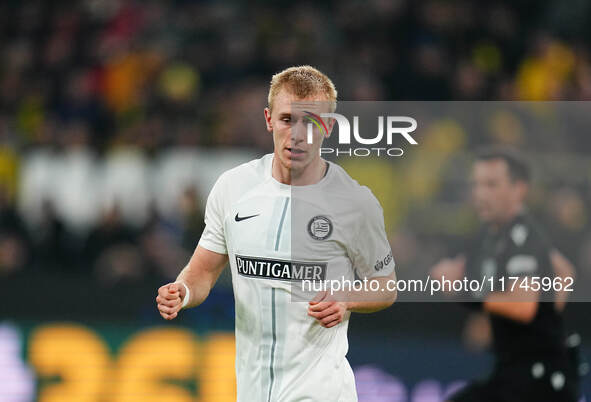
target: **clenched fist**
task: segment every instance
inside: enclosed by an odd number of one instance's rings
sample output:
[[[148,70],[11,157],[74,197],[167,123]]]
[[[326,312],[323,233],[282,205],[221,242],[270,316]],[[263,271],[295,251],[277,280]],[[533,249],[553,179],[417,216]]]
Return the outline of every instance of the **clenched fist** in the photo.
[[[158,295],[156,298],[157,306],[161,316],[167,320],[171,320],[177,317],[179,311],[181,310],[186,291],[182,283],[178,282],[170,283],[163,286],[158,289]]]

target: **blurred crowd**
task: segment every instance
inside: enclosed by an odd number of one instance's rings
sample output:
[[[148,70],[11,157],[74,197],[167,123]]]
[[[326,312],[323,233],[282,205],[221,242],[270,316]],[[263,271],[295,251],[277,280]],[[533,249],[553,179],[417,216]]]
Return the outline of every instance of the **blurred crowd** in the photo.
[[[204,227],[201,203],[193,187],[189,187],[181,194],[177,212],[165,218],[152,206],[148,206],[147,215],[140,225],[134,225],[124,218],[119,203],[115,202],[100,209],[100,215],[88,226],[80,228],[68,224],[67,219],[58,214],[54,202],[45,198],[40,206],[40,215],[35,222],[27,222],[10,203],[5,192],[0,194],[0,275],[17,274],[23,270],[56,274],[79,275],[92,275],[103,285],[108,286],[142,280],[147,275],[163,279],[173,279],[188,259]]]
[[[264,130],[262,115],[271,74],[291,65],[312,64],[333,77],[342,100],[591,100],[591,55],[587,38],[591,37],[591,3],[581,1],[509,2],[377,0],[245,2],[193,0],[149,1],[109,0],[52,1],[33,0],[0,2],[0,275],[34,268],[51,272],[94,273],[104,283],[139,279],[149,273],[173,278],[193,250],[203,226],[203,209],[206,192],[221,169],[271,149],[271,138]],[[549,215],[564,227],[587,231],[586,194],[568,187],[556,195],[564,198]],[[418,245],[413,236],[395,235],[403,256]],[[228,150],[243,149],[235,155]]]

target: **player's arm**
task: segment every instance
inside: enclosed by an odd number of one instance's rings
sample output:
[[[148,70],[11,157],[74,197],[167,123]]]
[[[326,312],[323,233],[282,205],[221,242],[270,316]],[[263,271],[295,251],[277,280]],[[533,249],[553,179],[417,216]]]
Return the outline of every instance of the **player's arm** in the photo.
[[[380,204],[369,190],[366,194],[367,198],[362,205],[363,214],[355,238],[351,240],[350,252],[353,257],[353,264],[358,277],[365,282],[371,282],[371,286],[364,286],[360,292],[350,292],[345,298],[347,311],[361,313],[370,313],[382,310],[391,306],[397,299],[395,264],[385,228],[383,210]]]
[[[185,284],[189,291],[186,307],[193,307],[199,305],[206,299],[228,260],[224,230],[224,222],[225,210],[223,200],[227,199],[224,176],[223,174],[218,180],[211,191],[206,205],[205,220],[206,225],[199,242],[189,262],[181,272],[174,283],[170,283],[159,288],[157,297],[158,309],[163,318],[170,320],[175,318],[182,307],[186,296]]]
[[[313,317],[323,326],[329,328],[341,322],[348,311],[364,313],[370,313],[385,309],[393,304],[397,298],[395,269],[395,264],[385,230],[383,211],[378,201],[369,190],[363,195],[368,196],[361,205],[361,210],[364,214],[359,217],[359,223],[355,230],[351,230],[352,236],[347,242],[348,252],[358,277],[365,282],[374,281],[373,288],[368,285],[359,291],[321,292],[309,303],[308,314]]]
[[[189,288],[189,298],[187,302],[186,308],[198,306],[206,299],[226,264],[228,260],[228,256],[224,254],[220,254],[206,249],[198,245],[194,253],[189,262],[181,272],[174,283],[170,283],[159,288],[156,300],[158,304],[158,309],[162,317],[168,320],[174,319],[178,314],[187,296],[184,284]]]
[[[314,299],[309,302],[308,315],[316,319],[324,327],[329,328],[340,323],[343,319],[347,311],[362,313],[373,313],[390,307],[395,301],[397,297],[397,290],[390,284],[395,283],[396,279],[395,270],[390,275],[381,277],[374,277],[368,280],[379,282],[379,290],[373,291],[366,289],[360,291],[332,293],[328,291],[318,293]]]
[[[183,282],[190,288],[190,297],[186,308],[198,306],[206,299],[228,261],[228,256],[225,254],[220,254],[206,249],[198,245],[188,264],[177,277],[177,282]]]
[[[381,277],[375,277],[369,280],[379,282],[379,285],[374,288],[381,289],[375,292],[369,291],[365,295],[361,294],[360,296],[366,298],[366,300],[355,300],[356,296],[351,294],[350,300],[346,303],[347,310],[359,313],[373,313],[390,307],[397,300],[397,293],[396,289],[392,288],[391,284],[396,282],[396,275],[394,270],[389,276]]]

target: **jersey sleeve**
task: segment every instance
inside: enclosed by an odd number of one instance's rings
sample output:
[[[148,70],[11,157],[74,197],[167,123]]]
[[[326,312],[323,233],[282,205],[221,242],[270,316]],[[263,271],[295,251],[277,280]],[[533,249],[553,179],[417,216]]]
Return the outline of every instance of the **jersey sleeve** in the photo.
[[[362,279],[369,278],[388,276],[394,271],[395,263],[392,254],[391,248],[386,234],[383,214],[383,210],[377,199],[367,190],[368,195],[363,203],[363,207],[360,208],[361,214],[354,237],[351,242],[350,249],[353,265],[358,277]]]
[[[205,223],[206,225],[199,242],[198,245],[208,250],[221,254],[227,254],[227,250],[224,229],[225,208],[224,207],[224,181],[222,175],[215,184],[208,196],[205,213]]]

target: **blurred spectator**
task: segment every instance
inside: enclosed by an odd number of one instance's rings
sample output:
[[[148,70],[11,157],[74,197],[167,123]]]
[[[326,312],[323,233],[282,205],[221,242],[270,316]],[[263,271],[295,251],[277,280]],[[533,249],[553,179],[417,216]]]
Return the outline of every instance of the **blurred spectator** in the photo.
[[[140,278],[144,272],[140,253],[137,243],[137,235],[134,230],[127,226],[123,221],[118,205],[115,204],[104,212],[98,226],[90,232],[85,243],[81,265],[82,271],[93,270],[99,280],[112,284],[127,279]]]
[[[27,231],[19,216],[16,212],[5,188],[0,185],[0,275],[8,275],[16,273],[26,267],[30,260],[30,243]]]
[[[143,225],[147,218],[148,207],[150,200],[149,183],[149,167],[145,156],[141,150],[133,147],[126,146],[115,149],[107,154],[103,161],[101,172],[97,184],[101,189],[99,193],[102,205],[107,208],[112,205],[116,204],[126,222],[137,227]]]
[[[551,235],[553,241],[561,251],[567,255],[572,261],[576,260],[578,251],[582,240],[589,228],[589,219],[584,201],[579,193],[572,188],[564,187],[553,191],[551,197],[547,202],[549,221],[549,227],[553,228]]]
[[[178,219],[182,229],[182,245],[187,251],[192,252],[198,242],[205,227],[204,216],[204,209],[201,205],[200,197],[198,195],[197,190],[193,187],[189,187],[185,189],[180,200],[179,211],[180,211]]]
[[[151,216],[147,224],[142,231],[139,240],[143,254],[146,260],[146,265],[154,276],[165,282],[169,282],[175,279],[180,269],[182,269],[189,259],[196,244],[189,250],[183,249],[182,244],[182,237],[179,232],[177,227],[168,222],[160,216],[155,208],[151,208]]]
[[[76,244],[72,239],[63,222],[58,216],[52,202],[46,199],[43,203],[41,220],[33,233],[33,241],[35,248],[35,253],[36,265],[45,270],[57,273],[63,272],[71,274],[75,266]]]
[[[99,284],[109,287],[124,283],[140,282],[145,275],[141,251],[138,248],[129,244],[119,243],[121,244],[114,244],[108,248],[104,249],[95,262],[94,267],[94,272]]]

